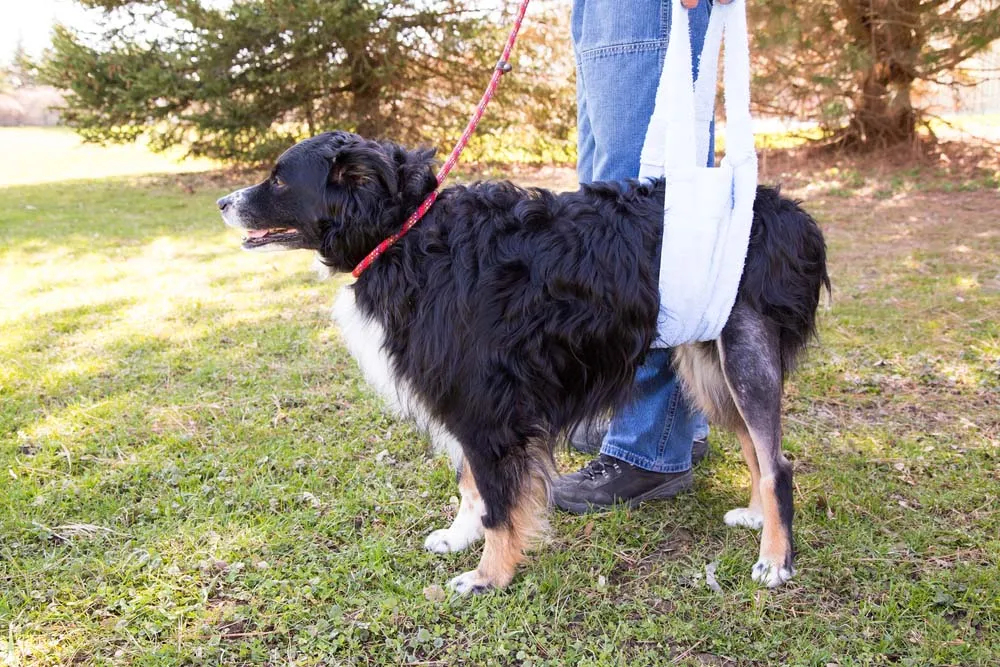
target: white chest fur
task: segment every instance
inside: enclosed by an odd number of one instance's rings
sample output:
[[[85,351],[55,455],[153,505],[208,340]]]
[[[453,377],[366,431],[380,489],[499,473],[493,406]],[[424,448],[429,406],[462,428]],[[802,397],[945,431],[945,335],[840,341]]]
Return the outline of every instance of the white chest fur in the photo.
[[[384,347],[385,343],[385,332],[380,323],[360,312],[357,306],[354,292],[351,285],[343,288],[336,300],[333,310],[333,318],[338,325],[348,350],[358,363],[366,380],[396,414],[413,420],[419,428],[428,432],[436,448],[449,454],[453,464],[458,468],[462,459],[461,448],[458,442],[443,425],[431,417],[427,409],[406,383],[396,376]]]
[[[342,289],[333,307],[333,318],[339,326],[342,337],[350,353],[358,363],[367,381],[388,404],[393,411],[404,416],[408,415],[407,407],[411,400],[393,373],[389,359],[384,349],[385,339],[384,330],[380,323],[362,314],[357,306],[353,289],[349,286]]]

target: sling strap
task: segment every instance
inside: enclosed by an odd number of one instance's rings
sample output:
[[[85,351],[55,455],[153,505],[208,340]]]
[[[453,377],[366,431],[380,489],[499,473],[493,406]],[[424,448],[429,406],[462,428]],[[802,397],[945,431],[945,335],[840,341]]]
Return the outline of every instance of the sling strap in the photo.
[[[660,309],[655,347],[669,347],[688,342],[713,340],[720,335],[734,304],[746,254],[752,220],[757,178],[757,163],[750,111],[750,77],[745,0],[713,6],[701,56],[697,83],[692,79],[689,16],[678,0],[672,0],[672,17],[669,44],[640,161],[640,178],[665,178],[664,226],[660,262]],[[727,154],[720,167],[707,167],[719,61],[719,49],[725,40],[724,78]]]

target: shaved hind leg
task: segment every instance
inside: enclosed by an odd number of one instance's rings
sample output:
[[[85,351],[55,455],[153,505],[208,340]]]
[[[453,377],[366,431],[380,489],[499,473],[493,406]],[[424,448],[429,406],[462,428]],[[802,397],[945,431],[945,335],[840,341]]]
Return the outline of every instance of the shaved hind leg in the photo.
[[[760,471],[752,438],[736,405],[722,368],[724,353],[720,340],[714,344],[697,344],[680,346],[674,350],[675,366],[683,381],[685,389],[712,421],[736,432],[742,449],[742,454],[750,473],[750,501],[748,506],[734,509],[726,513],[723,521],[730,526],[741,526],[759,530],[764,522],[759,490]]]
[[[720,339],[721,362],[727,385],[744,424],[750,443],[740,438],[747,459],[748,444],[752,444],[759,471],[756,483],[758,502],[762,516],[762,529],[759,558],[752,571],[753,579],[769,587],[779,586],[794,575],[792,529],[793,510],[792,487],[792,467],[781,451],[781,416],[782,370],[778,335],[774,328],[758,314],[747,308],[738,305],[733,311]],[[749,462],[753,482],[753,467]]]

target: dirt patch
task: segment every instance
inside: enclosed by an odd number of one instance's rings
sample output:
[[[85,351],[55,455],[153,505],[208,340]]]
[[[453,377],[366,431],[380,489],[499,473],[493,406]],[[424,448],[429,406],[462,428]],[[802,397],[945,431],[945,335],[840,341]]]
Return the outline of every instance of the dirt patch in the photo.
[[[941,255],[944,260],[967,265],[989,262],[993,267],[1000,244],[1000,227],[995,219],[999,199],[997,191],[980,190],[948,193],[938,192],[902,192],[887,199],[858,194],[847,198],[833,198],[819,194],[805,199],[805,206],[817,215],[836,252],[834,259],[842,267],[853,269],[873,267],[877,260],[900,258],[916,251]],[[931,271],[933,267],[914,265],[906,267],[918,273]]]
[[[848,173],[867,181],[888,183],[907,175],[923,179],[926,185],[938,189],[950,190],[957,183],[996,178],[1000,165],[1000,151],[996,145],[986,141],[945,141],[936,143],[922,142],[911,145],[901,145],[873,155],[862,155],[822,151],[806,147],[787,150],[774,149],[759,152],[759,178],[762,183],[782,183],[788,187],[797,189],[819,180],[821,176]]]

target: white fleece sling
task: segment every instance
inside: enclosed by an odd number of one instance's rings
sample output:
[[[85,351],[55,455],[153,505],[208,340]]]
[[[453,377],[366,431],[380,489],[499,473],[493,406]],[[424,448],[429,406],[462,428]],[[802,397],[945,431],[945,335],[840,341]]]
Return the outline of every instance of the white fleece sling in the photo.
[[[656,348],[717,339],[732,310],[743,269],[750,234],[757,180],[757,164],[749,102],[749,52],[744,0],[713,6],[701,57],[697,84],[692,81],[689,16],[678,0],[673,0],[670,38],[653,112],[641,156],[640,178],[666,178],[664,225],[659,279],[660,303]],[[726,155],[719,168],[705,167],[709,151],[710,124],[713,119],[719,55],[723,32],[725,36],[724,86],[727,129]]]

